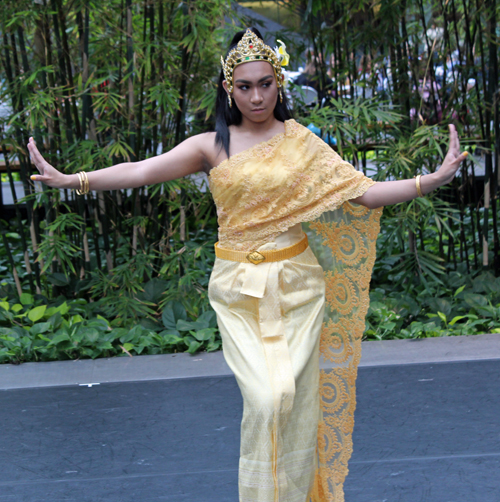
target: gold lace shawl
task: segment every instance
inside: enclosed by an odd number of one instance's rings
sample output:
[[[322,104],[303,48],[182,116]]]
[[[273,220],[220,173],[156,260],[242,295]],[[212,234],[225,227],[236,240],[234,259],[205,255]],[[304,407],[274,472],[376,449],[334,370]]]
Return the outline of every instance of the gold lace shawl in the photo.
[[[217,207],[219,230],[219,246],[231,249],[252,250],[267,242],[297,223],[309,222],[303,226],[308,236],[310,245],[325,273],[326,291],[326,310],[320,344],[320,353],[323,369],[320,374],[320,397],[323,418],[318,427],[318,463],[314,491],[311,495],[312,502],[343,501],[343,483],[348,471],[347,464],[352,452],[357,367],[361,356],[361,341],[369,300],[369,286],[374,259],[381,209],[371,210],[347,201],[361,195],[375,182],[346,162],[324,142],[310,131],[293,120],[287,120],[285,124],[285,132],[225,160],[210,172],[209,185]]]

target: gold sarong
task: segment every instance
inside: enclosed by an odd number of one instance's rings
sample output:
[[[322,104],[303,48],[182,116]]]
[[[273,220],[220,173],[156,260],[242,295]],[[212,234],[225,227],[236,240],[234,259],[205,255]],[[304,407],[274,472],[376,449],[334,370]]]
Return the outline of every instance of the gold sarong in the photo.
[[[285,132],[242,153],[232,156],[211,171],[210,186],[217,207],[219,224],[219,246],[229,249],[262,251],[290,246],[302,238],[302,221],[311,246],[295,257],[280,262],[253,264],[216,259],[209,286],[209,298],[218,318],[225,358],[235,375],[244,399],[239,470],[239,502],[340,502],[344,500],[342,487],[352,449],[353,416],[355,407],[355,381],[365,317],[368,307],[368,290],[374,258],[380,210],[373,211],[347,202],[366,191],[374,182],[345,162],[329,147],[305,128],[292,120],[285,122]],[[330,370],[320,371],[320,358],[330,363]]]

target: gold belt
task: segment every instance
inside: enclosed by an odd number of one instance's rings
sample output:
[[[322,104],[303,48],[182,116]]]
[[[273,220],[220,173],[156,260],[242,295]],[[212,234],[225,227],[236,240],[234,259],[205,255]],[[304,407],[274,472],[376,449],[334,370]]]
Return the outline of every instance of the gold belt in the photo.
[[[215,253],[217,257],[226,260],[241,262],[245,263],[249,262],[257,265],[263,262],[276,262],[291,258],[300,254],[306,250],[308,246],[308,242],[307,235],[304,234],[303,239],[294,245],[274,250],[252,251],[240,251],[221,248],[218,245],[218,241],[215,245]]]

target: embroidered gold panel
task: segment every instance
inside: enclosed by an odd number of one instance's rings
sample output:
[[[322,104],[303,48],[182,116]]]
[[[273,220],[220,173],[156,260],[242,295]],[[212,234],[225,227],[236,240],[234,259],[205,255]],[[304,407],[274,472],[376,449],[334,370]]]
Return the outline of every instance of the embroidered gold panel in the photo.
[[[326,287],[326,308],[320,343],[320,357],[324,366],[332,366],[329,370],[320,370],[320,396],[322,417],[318,429],[318,465],[312,502],[344,502],[343,483],[348,472],[348,462],[353,450],[352,436],[356,403],[356,391],[355,384],[361,352],[361,341],[365,326],[365,318],[369,305],[369,287],[376,251],[376,241],[382,209],[372,210],[347,202],[339,209],[325,213],[317,220],[308,224],[307,232],[310,245],[324,271]]]

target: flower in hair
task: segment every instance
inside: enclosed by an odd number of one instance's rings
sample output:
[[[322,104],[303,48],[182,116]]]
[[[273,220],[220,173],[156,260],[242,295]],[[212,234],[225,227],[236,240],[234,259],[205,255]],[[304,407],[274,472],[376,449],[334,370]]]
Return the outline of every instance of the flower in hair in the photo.
[[[286,51],[286,46],[281,40],[277,40],[277,41],[280,45],[280,47],[275,47],[275,51],[278,57],[280,63],[282,67],[288,65],[289,63],[290,56],[289,55]]]

